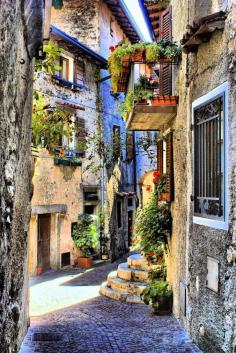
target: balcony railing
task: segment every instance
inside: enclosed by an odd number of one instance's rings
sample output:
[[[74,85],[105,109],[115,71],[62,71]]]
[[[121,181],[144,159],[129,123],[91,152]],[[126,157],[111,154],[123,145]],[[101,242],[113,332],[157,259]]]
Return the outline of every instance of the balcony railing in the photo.
[[[133,108],[129,115],[127,122],[127,126],[129,130],[162,130],[176,115],[177,111],[178,97],[173,95],[172,74],[172,63],[167,61],[160,62],[154,66],[146,65],[145,63],[132,65],[129,85],[128,90],[134,92],[134,97]]]

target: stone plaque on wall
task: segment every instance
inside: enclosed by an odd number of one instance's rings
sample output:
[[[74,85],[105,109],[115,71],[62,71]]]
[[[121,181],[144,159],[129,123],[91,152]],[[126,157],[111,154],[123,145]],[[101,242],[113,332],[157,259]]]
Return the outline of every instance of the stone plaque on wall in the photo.
[[[207,287],[217,293],[218,293],[219,289],[219,261],[211,257],[207,257]]]

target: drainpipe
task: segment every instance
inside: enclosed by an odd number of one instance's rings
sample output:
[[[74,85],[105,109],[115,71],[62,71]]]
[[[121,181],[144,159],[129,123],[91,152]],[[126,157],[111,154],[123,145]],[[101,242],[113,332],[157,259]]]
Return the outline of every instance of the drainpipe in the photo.
[[[136,156],[136,146],[135,135],[135,131],[133,131],[133,153],[134,157],[133,162],[133,175],[134,187],[134,191],[136,194],[137,197],[137,173]]]

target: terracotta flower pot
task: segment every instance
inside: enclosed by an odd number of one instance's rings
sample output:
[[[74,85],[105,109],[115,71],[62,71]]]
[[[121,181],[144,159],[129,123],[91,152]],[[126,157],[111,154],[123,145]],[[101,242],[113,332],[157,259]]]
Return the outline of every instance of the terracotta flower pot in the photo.
[[[160,200],[163,201],[168,201],[169,196],[168,193],[162,193],[160,196]]]
[[[131,59],[132,62],[142,62],[143,60],[143,52],[140,48],[140,50],[132,54]]]
[[[122,66],[125,67],[129,67],[130,65],[130,56],[128,55],[126,55],[121,58]]]
[[[159,305],[158,308],[153,309],[153,313],[157,315],[167,315],[172,313],[172,306],[173,300],[172,296],[170,297],[158,297],[158,301]]]
[[[147,100],[145,99],[143,99],[139,101],[138,100],[136,104],[139,105],[147,105]]]
[[[93,264],[93,260],[92,258],[80,257],[78,259],[78,267],[85,268],[91,268]]]
[[[178,100],[176,96],[161,96],[153,98],[151,102],[153,106],[158,105],[177,105],[178,101]]]
[[[37,266],[35,270],[35,272],[37,276],[42,274],[43,272],[43,268],[41,266]]]

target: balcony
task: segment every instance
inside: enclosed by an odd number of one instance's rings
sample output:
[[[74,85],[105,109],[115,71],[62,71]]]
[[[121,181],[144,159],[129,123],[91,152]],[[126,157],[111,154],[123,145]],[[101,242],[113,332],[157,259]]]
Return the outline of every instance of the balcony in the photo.
[[[131,111],[127,116],[127,129],[133,131],[141,131],[162,130],[166,128],[176,116],[177,112],[178,97],[172,95],[172,63],[165,62],[161,62],[153,66],[142,64],[134,64],[131,73],[129,89],[136,93],[134,93],[133,106]],[[139,87],[142,87],[141,91]]]

